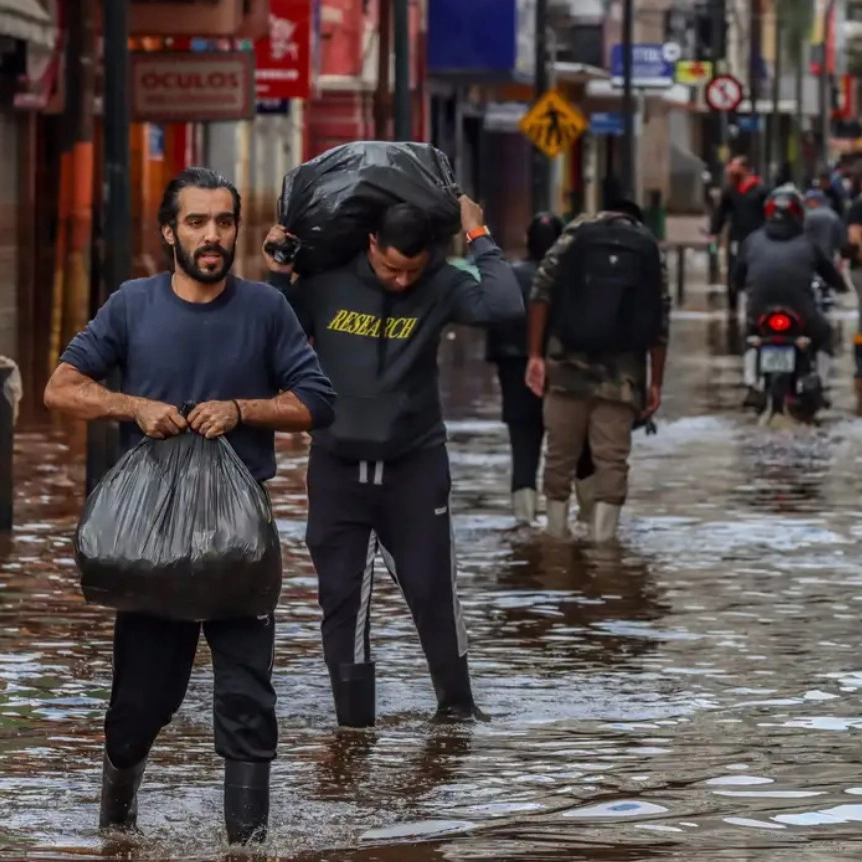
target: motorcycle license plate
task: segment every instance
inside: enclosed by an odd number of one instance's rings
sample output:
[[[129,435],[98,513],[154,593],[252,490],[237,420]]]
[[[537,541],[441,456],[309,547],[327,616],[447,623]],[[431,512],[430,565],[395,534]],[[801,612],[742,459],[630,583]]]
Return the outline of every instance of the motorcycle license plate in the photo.
[[[794,347],[790,346],[766,346],[761,349],[760,358],[760,371],[763,373],[791,373],[795,370],[796,358],[796,352]]]

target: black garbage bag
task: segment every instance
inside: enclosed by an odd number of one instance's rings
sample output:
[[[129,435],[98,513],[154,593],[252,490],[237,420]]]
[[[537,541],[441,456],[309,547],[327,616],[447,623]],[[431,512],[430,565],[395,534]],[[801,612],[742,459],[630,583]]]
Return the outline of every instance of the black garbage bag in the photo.
[[[169,619],[196,621],[263,615],[274,611],[281,592],[282,560],[278,534],[267,492],[256,482],[229,443],[223,437],[210,440],[190,431],[164,440],[145,438],[118,461],[87,498],[75,535],[73,552],[80,572],[83,595],[88,602],[120,610],[150,614]]]
[[[459,194],[450,164],[444,153],[428,144],[413,142],[359,141],[335,147],[300,165],[285,176],[279,207],[280,223],[300,241],[294,267],[299,274],[308,275],[344,264],[367,247],[368,236],[377,229],[382,212],[392,204],[409,203],[422,209],[429,215],[440,242],[446,242],[461,228]]]

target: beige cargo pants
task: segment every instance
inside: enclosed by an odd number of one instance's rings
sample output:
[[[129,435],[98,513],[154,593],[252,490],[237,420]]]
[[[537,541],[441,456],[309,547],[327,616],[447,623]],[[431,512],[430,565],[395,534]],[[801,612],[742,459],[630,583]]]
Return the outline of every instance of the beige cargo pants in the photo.
[[[635,413],[631,405],[600,399],[589,399],[551,390],[545,397],[543,411],[546,434],[546,451],[544,475],[544,493],[547,500],[568,501],[571,495],[577,462],[588,440],[595,467],[595,501],[620,506],[625,503],[628,487],[629,458],[632,446],[632,429]]]

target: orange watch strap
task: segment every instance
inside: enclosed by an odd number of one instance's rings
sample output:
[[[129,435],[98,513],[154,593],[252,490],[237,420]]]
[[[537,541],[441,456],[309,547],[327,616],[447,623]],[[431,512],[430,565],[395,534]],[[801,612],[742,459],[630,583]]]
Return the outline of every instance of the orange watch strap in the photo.
[[[487,226],[483,225],[467,232],[466,235],[467,241],[470,242],[482,236],[489,236],[490,232]]]

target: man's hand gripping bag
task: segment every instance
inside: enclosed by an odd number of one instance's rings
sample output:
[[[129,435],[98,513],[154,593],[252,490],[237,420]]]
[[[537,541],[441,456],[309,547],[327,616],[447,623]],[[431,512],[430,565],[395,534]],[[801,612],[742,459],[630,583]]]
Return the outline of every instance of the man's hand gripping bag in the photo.
[[[209,440],[191,431],[163,440],[146,438],[122,457],[87,498],[76,532],[73,548],[86,601],[123,611],[139,612],[177,620],[198,621],[264,615],[274,611],[281,591],[282,565],[279,538],[267,492],[252,476],[225,438]]]

